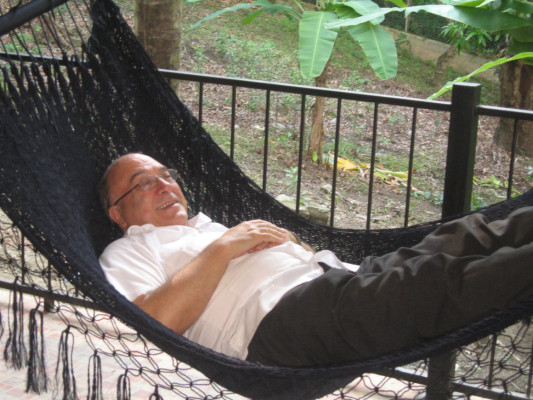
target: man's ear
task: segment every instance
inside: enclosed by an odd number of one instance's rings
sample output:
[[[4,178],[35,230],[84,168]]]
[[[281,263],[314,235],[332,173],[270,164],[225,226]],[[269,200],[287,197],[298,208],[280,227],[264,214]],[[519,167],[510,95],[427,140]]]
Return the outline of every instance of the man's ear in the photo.
[[[124,232],[127,226],[127,225],[122,217],[119,206],[118,205],[114,205],[109,208],[108,212],[111,219],[112,219]]]

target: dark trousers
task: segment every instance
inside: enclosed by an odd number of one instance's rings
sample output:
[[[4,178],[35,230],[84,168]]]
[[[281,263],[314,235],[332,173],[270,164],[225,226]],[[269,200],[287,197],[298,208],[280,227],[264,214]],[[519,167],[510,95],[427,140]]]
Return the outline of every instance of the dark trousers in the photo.
[[[483,216],[476,214],[442,225],[413,248],[403,248],[383,256],[366,258],[357,273],[330,268],[321,277],[290,290],[260,324],[249,346],[248,360],[274,365],[293,366],[306,366],[359,360],[404,348],[464,326],[511,305],[533,293],[533,206],[514,211],[507,219],[488,223]]]

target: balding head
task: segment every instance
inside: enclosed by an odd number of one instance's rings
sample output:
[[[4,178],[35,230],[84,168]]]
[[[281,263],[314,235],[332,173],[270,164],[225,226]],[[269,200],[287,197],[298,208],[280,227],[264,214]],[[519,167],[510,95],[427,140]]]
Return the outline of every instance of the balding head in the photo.
[[[173,178],[167,167],[147,155],[136,153],[129,153],[112,162],[103,175],[99,188],[100,199],[110,218],[118,224],[124,232],[129,226],[149,223],[156,226],[181,225],[187,223],[187,202],[178,184]]]

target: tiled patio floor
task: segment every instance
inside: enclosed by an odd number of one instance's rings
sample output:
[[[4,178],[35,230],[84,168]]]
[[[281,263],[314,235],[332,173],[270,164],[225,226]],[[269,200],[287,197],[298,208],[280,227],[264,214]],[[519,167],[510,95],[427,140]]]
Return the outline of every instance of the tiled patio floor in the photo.
[[[56,390],[55,377],[59,344],[61,333],[65,330],[66,326],[56,313],[44,313],[44,319],[45,357],[47,374],[49,381],[49,391],[40,395],[33,393],[26,393],[26,378],[27,372],[26,368],[16,370],[9,367],[2,357],[0,364],[0,386],[1,400],[52,399],[54,390]],[[74,373],[78,398],[83,399],[88,397],[87,382],[89,357],[93,354],[93,350],[87,343],[82,335],[75,330],[71,330],[73,337],[73,355]],[[102,386],[104,399],[116,399],[116,387],[118,378],[124,371],[112,357],[101,357],[102,363]],[[0,307],[4,329],[4,333],[0,341],[0,348],[3,352],[9,336],[9,323],[8,319],[12,317],[8,311],[10,291],[0,290]],[[132,399],[148,399],[154,391],[153,387],[142,379],[130,375],[131,395]],[[24,318],[25,342],[28,350],[27,337],[28,311],[34,307],[36,303],[32,296],[24,296],[24,302],[25,314]]]
[[[16,370],[9,367],[2,357],[0,361],[0,400],[54,399],[63,397],[53,393],[57,391],[58,386],[55,382],[55,378],[59,344],[61,335],[66,327],[65,321],[61,319],[57,313],[44,313],[44,331],[46,368],[49,381],[47,392],[40,395],[33,393],[26,393],[26,368]],[[94,351],[85,338],[77,329],[70,329],[73,339],[69,341],[73,346],[73,369],[76,382],[77,395],[79,399],[86,399],[88,394],[88,378],[89,360]],[[117,399],[116,389],[118,378],[125,372],[120,364],[112,356],[108,357],[104,354],[101,359],[103,399]],[[10,329],[9,325],[12,318],[9,308],[10,292],[5,290],[0,290],[0,308],[4,330],[3,334],[0,340],[0,350],[2,355],[9,336]],[[130,374],[131,399],[149,399],[154,392],[154,386],[138,375]],[[186,398],[193,399],[203,399],[205,395],[214,394],[212,398],[216,398],[217,392],[213,393],[213,388],[207,385],[201,394],[190,391],[182,391],[178,393],[163,389],[159,389],[159,393],[165,400]],[[366,388],[382,381],[383,377],[368,375],[349,393],[352,398],[368,396],[368,392],[373,390]],[[383,389],[391,395],[395,389],[403,391],[402,398],[407,399],[414,397],[419,391],[406,391],[404,384],[390,379]],[[24,307],[25,311],[24,324],[26,349],[28,347],[28,311],[35,307],[37,301],[31,296],[24,296]],[[174,368],[171,359],[164,354],[155,354],[151,359],[158,362],[158,366]],[[99,324],[105,329],[114,330],[116,325],[125,332],[130,332],[134,335],[133,331],[114,320],[113,324],[105,321]],[[75,326],[83,326],[85,320],[73,317],[68,322]],[[187,372],[186,382],[191,377],[204,377],[196,371],[192,370]],[[109,353],[109,347],[103,344],[92,345],[104,353]],[[140,344],[128,344],[132,350],[144,350]],[[226,399],[244,399],[240,396],[232,394],[221,398]],[[141,365],[150,367],[150,360],[145,360],[140,356]],[[323,400],[340,398],[336,395],[326,396]],[[384,397],[374,396],[371,398],[377,400]],[[176,378],[174,373],[170,379]]]

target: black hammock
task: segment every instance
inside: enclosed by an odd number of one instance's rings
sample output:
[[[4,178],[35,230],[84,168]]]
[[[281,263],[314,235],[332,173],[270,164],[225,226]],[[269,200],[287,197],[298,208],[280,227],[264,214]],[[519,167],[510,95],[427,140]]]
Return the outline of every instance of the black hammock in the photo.
[[[90,8],[92,26],[86,26],[86,33],[78,31],[77,51],[66,50],[69,46],[49,17],[41,20],[43,40],[64,46],[54,54],[59,60],[48,59],[35,47],[23,40],[13,56],[3,56],[0,86],[0,206],[7,215],[64,277],[102,309],[128,324],[168,354],[196,368],[212,380],[237,393],[257,399],[307,399],[319,397],[341,387],[362,373],[400,365],[441,353],[476,340],[530,315],[533,308],[533,299],[525,300],[514,307],[457,331],[402,351],[344,365],[327,365],[310,368],[276,368],[233,359],[200,346],[167,329],[134,306],[108,284],[99,266],[98,257],[104,246],[119,235],[99,207],[95,187],[105,167],[118,155],[131,151],[141,151],[180,171],[180,181],[189,200],[191,214],[204,211],[217,221],[230,226],[247,219],[263,218],[295,231],[315,247],[331,249],[343,260],[356,263],[369,254],[380,254],[405,246],[413,245],[437,226],[438,222],[402,229],[366,231],[336,229],[311,222],[282,206],[244,175],[212,140],[160,75],[120,15],[118,8],[109,0],[97,0]],[[483,212],[493,219],[503,217],[517,207],[533,204],[533,190],[521,197],[490,207]],[[14,29],[28,18],[6,15],[0,21],[3,28],[11,20]],[[32,56],[23,62],[20,48]],[[14,35],[17,31],[2,31],[6,35]]]

